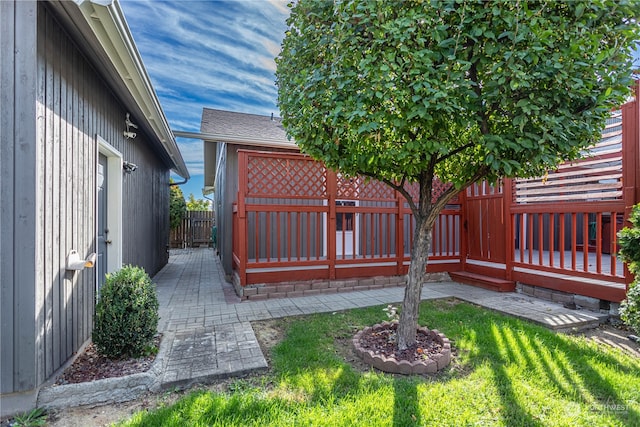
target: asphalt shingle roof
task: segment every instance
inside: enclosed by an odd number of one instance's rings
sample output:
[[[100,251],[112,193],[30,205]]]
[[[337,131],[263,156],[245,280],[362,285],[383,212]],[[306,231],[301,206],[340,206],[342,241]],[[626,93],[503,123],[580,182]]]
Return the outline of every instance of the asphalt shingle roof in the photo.
[[[201,132],[205,134],[210,134],[231,136],[241,138],[262,139],[292,143],[287,137],[280,118],[276,117],[234,112],[216,109],[204,108],[203,110],[201,126]]]

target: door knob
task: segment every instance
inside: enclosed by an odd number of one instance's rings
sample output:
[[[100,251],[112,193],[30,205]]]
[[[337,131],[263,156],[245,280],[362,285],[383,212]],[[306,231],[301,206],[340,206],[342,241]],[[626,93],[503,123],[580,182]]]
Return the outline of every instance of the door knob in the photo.
[[[112,244],[112,241],[110,240],[105,240],[105,244]]]

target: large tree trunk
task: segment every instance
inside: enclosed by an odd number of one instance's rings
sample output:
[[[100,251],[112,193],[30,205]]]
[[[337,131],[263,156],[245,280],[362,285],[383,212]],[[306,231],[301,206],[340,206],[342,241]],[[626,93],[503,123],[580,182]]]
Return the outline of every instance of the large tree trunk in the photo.
[[[434,221],[431,216],[427,217],[420,215],[414,215],[416,222],[416,227],[414,233],[413,247],[411,253],[411,262],[409,268],[407,283],[398,326],[398,345],[400,350],[404,350],[415,343],[418,324],[418,317],[422,286],[426,278],[426,270],[430,248],[432,241],[432,229]]]

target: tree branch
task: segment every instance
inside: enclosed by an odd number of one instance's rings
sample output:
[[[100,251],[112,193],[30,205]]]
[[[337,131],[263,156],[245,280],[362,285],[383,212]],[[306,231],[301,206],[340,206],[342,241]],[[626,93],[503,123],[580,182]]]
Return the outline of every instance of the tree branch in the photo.
[[[406,180],[403,176],[402,184],[398,187],[395,189],[399,192],[404,196],[407,201],[412,212],[417,212],[417,205],[410,193],[405,189],[404,185],[406,182]]]
[[[473,89],[476,94],[479,101],[479,107],[478,114],[480,121],[480,130],[483,135],[489,135],[489,130],[488,121],[486,112],[482,104],[482,90],[479,83],[477,67],[475,62],[472,62],[471,66],[469,70],[469,76],[470,80],[474,83]]]
[[[457,190],[455,186],[451,186],[440,195],[432,207],[430,216],[429,220],[433,219],[434,221],[449,201],[455,197],[461,190]],[[477,172],[464,182],[461,188],[464,189],[471,184],[481,179],[489,173],[489,169],[485,164],[479,168]]]
[[[375,176],[369,173],[363,173],[362,175],[366,176],[370,178],[378,180],[384,183],[400,193],[404,196],[408,203],[411,210],[415,213],[417,206],[413,198],[408,191],[403,187],[406,182],[406,176],[404,176],[399,184],[397,184],[390,180],[383,178]]]
[[[456,149],[437,159],[437,163],[439,163],[463,151],[468,148],[472,147],[474,144],[474,142],[470,142]]]

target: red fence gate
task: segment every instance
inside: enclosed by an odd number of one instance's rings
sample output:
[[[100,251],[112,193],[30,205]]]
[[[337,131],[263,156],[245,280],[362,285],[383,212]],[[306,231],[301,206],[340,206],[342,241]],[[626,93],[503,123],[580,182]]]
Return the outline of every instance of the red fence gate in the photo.
[[[506,233],[508,229],[508,219],[503,191],[503,186],[500,181],[496,186],[484,181],[470,186],[466,189],[465,210],[465,224],[467,243],[467,255],[465,270],[471,272],[490,275],[506,279]]]

